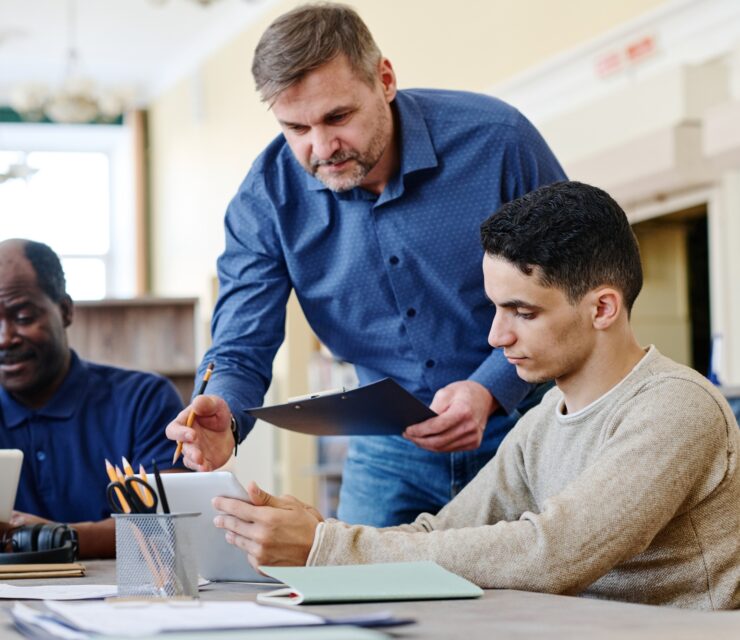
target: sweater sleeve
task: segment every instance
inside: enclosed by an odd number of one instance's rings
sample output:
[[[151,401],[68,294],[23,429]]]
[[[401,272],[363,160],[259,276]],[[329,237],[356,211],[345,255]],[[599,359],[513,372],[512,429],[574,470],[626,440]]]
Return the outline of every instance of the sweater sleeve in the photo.
[[[328,522],[310,560],[317,565],[394,561],[431,560],[485,588],[509,588],[558,593],[578,593],[614,567],[644,550],[673,517],[691,508],[717,487],[727,472],[728,435],[725,415],[706,389],[689,380],[663,377],[649,382],[610,416],[610,427],[594,452],[582,452],[588,462],[572,481],[543,500],[541,507],[516,514],[516,505],[526,503],[528,479],[515,446],[506,446],[466,489],[435,517],[422,514],[411,527],[383,530]],[[582,428],[602,429],[602,425],[583,424]],[[552,463],[543,450],[545,465]]]
[[[430,559],[449,567],[457,566],[457,561],[447,562],[444,558],[451,553],[456,554],[455,543],[449,544],[443,540],[459,531],[473,532],[492,523],[517,519],[528,510],[536,507],[529,490],[524,466],[522,442],[527,439],[528,425],[533,423],[533,411],[519,421],[512,431],[505,437],[496,454],[466,487],[436,515],[422,513],[413,523],[380,529],[359,525],[350,525],[333,519],[327,520],[317,532],[307,565],[367,563]],[[390,546],[384,549],[387,540]]]

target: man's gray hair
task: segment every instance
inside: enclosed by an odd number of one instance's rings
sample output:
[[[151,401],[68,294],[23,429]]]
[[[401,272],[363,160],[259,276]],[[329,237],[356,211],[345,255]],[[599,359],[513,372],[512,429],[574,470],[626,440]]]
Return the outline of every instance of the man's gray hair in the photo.
[[[252,73],[262,101],[272,104],[281,92],[300,80],[307,74],[342,54],[346,56],[353,71],[364,81],[372,85],[376,79],[381,53],[366,25],[352,8],[343,4],[325,2],[302,5],[279,17],[267,28],[256,47],[252,67]]]

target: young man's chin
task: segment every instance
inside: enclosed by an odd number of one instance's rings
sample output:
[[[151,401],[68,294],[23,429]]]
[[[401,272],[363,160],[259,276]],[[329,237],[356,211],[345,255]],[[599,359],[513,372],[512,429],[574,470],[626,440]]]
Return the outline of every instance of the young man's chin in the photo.
[[[553,379],[552,375],[544,373],[540,371],[536,371],[531,368],[531,362],[529,362],[530,368],[526,368],[521,365],[515,365],[518,377],[531,384],[540,384],[546,382],[548,382]]]

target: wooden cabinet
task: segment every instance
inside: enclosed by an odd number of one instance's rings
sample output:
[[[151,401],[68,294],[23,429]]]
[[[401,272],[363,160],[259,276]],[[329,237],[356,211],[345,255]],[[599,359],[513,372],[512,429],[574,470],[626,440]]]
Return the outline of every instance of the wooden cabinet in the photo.
[[[197,300],[193,298],[138,298],[130,299],[76,302],[73,323],[68,329],[70,345],[82,358],[92,361],[126,368],[159,373],[171,379],[177,388],[184,402],[188,402],[192,392],[196,363],[196,348],[195,327],[197,308]]]

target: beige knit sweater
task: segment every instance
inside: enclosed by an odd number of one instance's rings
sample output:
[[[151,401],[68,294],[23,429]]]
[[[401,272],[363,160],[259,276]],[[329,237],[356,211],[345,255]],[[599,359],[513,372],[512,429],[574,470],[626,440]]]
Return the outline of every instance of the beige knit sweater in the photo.
[[[556,388],[547,394],[540,406],[530,411],[506,437],[495,457],[454,500],[434,516],[422,513],[412,524],[382,529],[348,525],[331,519],[319,526],[307,565],[431,560],[485,588],[508,588],[706,609],[740,608],[740,477],[737,457],[740,444],[740,430],[725,400],[702,376],[650,349],[637,367],[610,392],[574,415],[561,415],[562,395]]]

